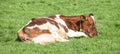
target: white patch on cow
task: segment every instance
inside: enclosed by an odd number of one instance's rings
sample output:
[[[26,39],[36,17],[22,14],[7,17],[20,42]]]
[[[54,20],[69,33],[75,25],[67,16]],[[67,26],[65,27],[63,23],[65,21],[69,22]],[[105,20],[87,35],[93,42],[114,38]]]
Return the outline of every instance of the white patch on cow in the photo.
[[[76,32],[70,29],[69,29],[67,34],[68,34],[69,37],[82,37],[80,36],[88,37],[84,32],[80,32],[76,31]]]
[[[31,22],[33,21],[30,20],[29,22],[18,31],[19,32],[27,25]]]
[[[49,30],[51,32],[51,36],[52,36],[57,40],[55,41],[64,42],[69,41],[67,40],[60,35],[65,34],[66,34],[64,28],[59,25],[59,29],[54,25],[52,25],[52,24],[48,22],[42,25],[36,25],[27,27],[28,29],[32,29],[36,27],[40,29],[41,30]],[[66,36],[68,35],[63,35]],[[38,39],[40,38],[36,38]],[[62,32],[61,33],[61,31],[62,31]],[[38,40],[38,41],[39,41],[40,40]]]
[[[60,15],[56,15],[55,21],[58,22],[58,23],[63,25],[67,27],[66,23],[60,18]]]

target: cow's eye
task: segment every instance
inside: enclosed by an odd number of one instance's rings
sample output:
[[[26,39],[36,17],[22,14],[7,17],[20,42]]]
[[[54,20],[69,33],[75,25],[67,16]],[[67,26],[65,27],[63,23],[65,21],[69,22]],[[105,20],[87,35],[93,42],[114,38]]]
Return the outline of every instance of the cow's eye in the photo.
[[[90,25],[92,25],[91,23]]]

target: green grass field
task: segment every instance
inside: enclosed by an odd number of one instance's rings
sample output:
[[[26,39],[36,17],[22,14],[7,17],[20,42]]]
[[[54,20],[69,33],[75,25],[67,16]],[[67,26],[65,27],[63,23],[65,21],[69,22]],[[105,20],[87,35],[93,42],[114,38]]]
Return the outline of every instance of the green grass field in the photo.
[[[120,54],[120,0],[0,0],[0,54]],[[99,35],[93,38],[74,38],[68,39],[71,41],[64,43],[54,43],[46,45],[42,45],[30,43],[25,43],[17,41],[16,42],[17,35],[17,31],[24,25],[32,18],[37,17],[44,17],[57,14],[62,14],[67,16],[80,15],[85,14],[83,15],[87,15],[90,13],[94,13],[96,21],[97,29],[99,33]]]

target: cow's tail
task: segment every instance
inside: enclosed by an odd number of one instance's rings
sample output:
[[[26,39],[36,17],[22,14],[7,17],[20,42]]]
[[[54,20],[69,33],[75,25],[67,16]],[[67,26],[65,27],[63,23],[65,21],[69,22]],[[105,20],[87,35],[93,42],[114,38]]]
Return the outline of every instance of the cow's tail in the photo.
[[[17,36],[18,34],[17,40],[25,42],[30,42],[31,40],[30,36],[29,38],[28,35],[24,33],[23,29],[21,29],[19,30]]]

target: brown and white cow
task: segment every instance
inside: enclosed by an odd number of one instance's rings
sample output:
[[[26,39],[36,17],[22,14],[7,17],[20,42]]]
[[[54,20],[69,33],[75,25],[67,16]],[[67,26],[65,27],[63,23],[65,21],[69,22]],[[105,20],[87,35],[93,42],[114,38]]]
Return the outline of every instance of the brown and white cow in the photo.
[[[84,15],[76,16],[66,16],[60,15],[50,16],[46,18],[34,18],[29,21],[25,26],[18,31],[18,39],[25,42],[32,42],[42,44],[57,42],[65,42],[70,40],[67,40],[69,36],[70,37],[80,37],[82,36],[87,37],[91,37],[97,35],[96,27],[95,26],[95,22],[93,14],[88,15],[90,16],[82,16]],[[78,31],[82,29],[82,30],[84,32]]]

